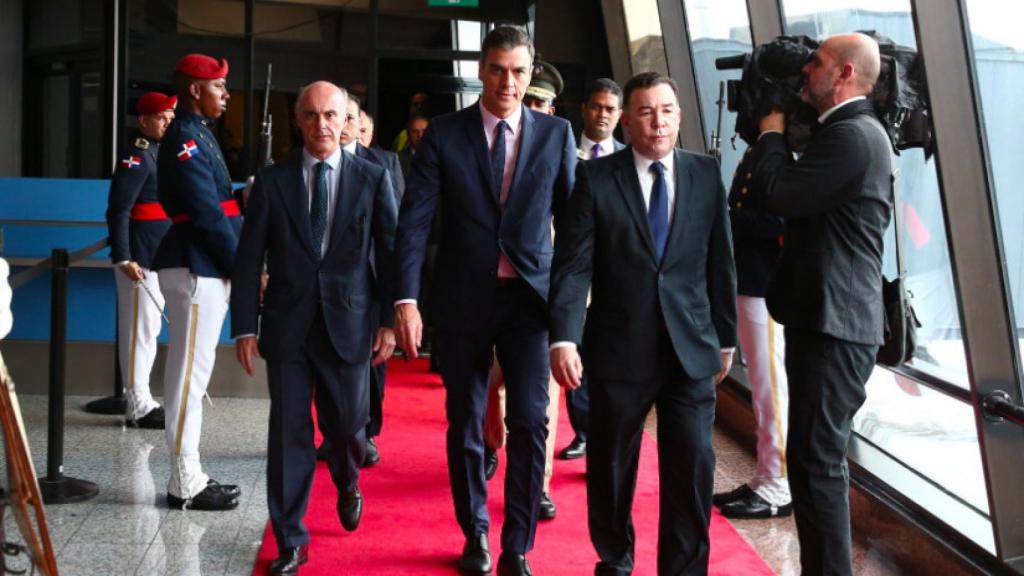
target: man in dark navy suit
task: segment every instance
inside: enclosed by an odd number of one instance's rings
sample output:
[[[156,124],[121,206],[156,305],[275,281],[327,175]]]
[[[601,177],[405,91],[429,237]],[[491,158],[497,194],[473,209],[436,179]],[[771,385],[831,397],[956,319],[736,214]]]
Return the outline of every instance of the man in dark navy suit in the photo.
[[[580,160],[598,159],[623,149],[625,145],[615,138],[613,134],[622,113],[622,90],[615,81],[607,78],[600,78],[591,82],[586,89],[585,100],[581,107],[584,129],[581,135],[578,153]],[[589,425],[589,387],[584,376],[578,388],[565,388],[567,410],[574,433],[574,438],[558,455],[560,459],[571,460],[586,456],[587,432]]]
[[[503,26],[490,31],[482,45],[479,77],[484,83],[479,105],[433,119],[418,148],[402,206],[396,242],[399,275],[396,308],[396,332],[403,350],[415,358],[422,336],[422,320],[415,300],[419,294],[420,274],[433,217],[438,209],[444,215],[432,296],[444,358],[441,368],[447,394],[447,458],[456,516],[466,540],[459,566],[466,573],[486,573],[492,569],[488,543],[489,520],[483,458],[482,426],[492,350],[496,352],[506,378],[508,439],[505,484],[505,520],[501,536],[502,554],[498,562],[498,574],[531,574],[525,555],[533,548],[543,480],[549,376],[546,303],[552,250],[551,227],[553,216],[556,228],[572,187],[577,149],[567,120],[530,111],[521,104],[531,77],[534,52],[530,39],[522,30]]]
[[[752,150],[751,204],[785,219],[785,242],[781,259],[766,293],[768,311],[785,327],[785,361],[790,390],[789,429],[786,459],[800,549],[801,569],[804,574],[851,575],[851,540],[848,497],[849,481],[846,454],[854,415],[866,398],[865,384],[872,371],[883,334],[882,274],[883,240],[893,209],[890,142],[868,99],[879,76],[880,58],[877,42],[863,34],[841,34],[825,40],[803,68],[802,99],[818,111],[818,125],[800,159],[794,162],[783,137],[786,123],[782,112],[772,112],[760,121],[761,135]]]
[[[584,368],[589,379],[592,422],[587,457],[587,498],[590,536],[600,560],[595,575],[629,575],[634,567],[634,535],[631,512],[644,424],[652,406],[656,406],[660,485],[658,573],[665,575],[706,575],[708,570],[711,505],[715,459],[712,443],[716,385],[728,373],[736,340],[735,279],[726,196],[715,159],[674,149],[681,118],[674,80],[649,71],[633,77],[625,87],[623,124],[630,137],[631,146],[615,154],[581,163],[563,227],[557,236],[551,288],[551,365],[558,383],[570,388],[579,386]],[[588,289],[593,289],[590,309],[586,308]]]
[[[165,404],[165,437],[171,457],[171,473],[166,496],[171,507],[226,511],[238,506],[239,487],[219,484],[203,472],[199,452],[202,418],[202,403],[214,365],[217,347],[230,293],[230,278],[242,219],[221,150],[210,126],[225,112],[230,95],[226,86],[228,62],[200,54],[189,54],[177,62],[174,79],[180,106],[175,119],[168,128],[158,154],[158,197],[172,224],[157,250],[154,264],[167,305],[170,337],[164,380]]]
[[[171,223],[158,200],[156,162],[158,145],[173,117],[178,98],[151,91],[137,101],[139,135],[125,151],[112,176],[106,216],[110,241],[111,260],[117,269],[115,276],[118,298],[118,347],[120,368],[126,395],[126,423],[129,427],[164,429],[164,410],[153,398],[150,388],[150,374],[156,355],[164,303],[157,275],[152,269],[155,252]]]
[[[359,99],[349,93],[345,123],[341,133],[340,142],[343,150],[385,169],[389,175],[397,206],[400,202],[405,188],[405,183],[398,159],[397,154],[377,148],[370,148],[362,143],[360,138],[363,133],[365,113],[361,110]],[[369,374],[370,418],[366,432],[367,440],[366,455],[363,466],[371,466],[380,462],[380,454],[375,439],[381,433],[383,422],[383,404],[386,375],[386,361],[372,367]],[[388,308],[388,311],[376,310],[370,333],[375,333],[379,327],[379,318],[383,316],[393,314],[393,302],[376,301],[373,305],[378,308]]]
[[[329,442],[328,465],[338,493],[337,512],[342,526],[350,532],[358,527],[363,507],[358,480],[366,445],[365,428],[369,419],[368,368],[386,361],[394,349],[391,310],[381,320],[382,329],[371,339],[372,303],[390,299],[391,258],[397,210],[386,170],[341,151],[338,143],[346,105],[345,90],[327,82],[317,82],[303,89],[296,106],[296,121],[303,134],[303,151],[261,171],[255,180],[236,261],[232,301],[232,328],[240,364],[252,375],[254,357],[261,355],[266,359],[271,401],[267,467],[268,507],[280,555],[270,570],[275,574],[295,574],[307,559],[310,534],[302,522],[312,485],[315,466],[311,406],[315,400],[319,428]],[[259,281],[265,254],[269,279],[261,309]]]

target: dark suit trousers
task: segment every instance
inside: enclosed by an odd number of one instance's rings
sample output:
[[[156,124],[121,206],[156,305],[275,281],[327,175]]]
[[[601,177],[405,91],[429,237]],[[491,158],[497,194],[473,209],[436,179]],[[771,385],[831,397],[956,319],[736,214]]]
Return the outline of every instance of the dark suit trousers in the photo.
[[[631,515],[644,424],[652,405],[657,407],[657,441],[660,485],[658,563],[658,575],[707,575],[709,556],[709,529],[715,460],[712,438],[716,392],[713,378],[691,380],[684,373],[667,335],[663,334],[659,345],[658,366],[654,380],[645,382],[606,380],[590,377],[591,416],[598,425],[590,430],[587,454],[587,494],[590,536],[600,560],[594,573],[600,575],[629,575],[633,571],[635,534]]]
[[[365,432],[361,426],[352,436],[343,435],[343,418],[351,418],[351,406],[347,406],[343,386],[366,386],[368,362],[353,365],[342,362],[337,356],[329,340],[322,314],[317,314],[302,353],[289,358],[267,360],[267,369],[271,401],[267,467],[268,505],[271,521],[279,548],[295,547],[309,542],[309,534],[303,522],[313,480],[316,462],[311,408],[315,397],[319,429],[331,447],[328,458],[328,465],[333,483],[339,491],[349,491],[357,487],[359,471],[365,452]],[[365,422],[366,414],[359,416]]]
[[[483,462],[484,445],[482,432],[492,354],[495,349],[506,380],[507,463],[505,481],[505,520],[501,536],[503,551],[525,555],[533,546],[543,481],[547,427],[548,384],[550,375],[546,305],[542,298],[522,280],[498,286],[488,333],[468,334],[442,329],[440,337],[445,356],[441,369],[446,389],[447,439],[447,459],[456,515],[460,527],[467,538],[488,532],[487,491]]]
[[[387,362],[369,368],[370,420],[366,429],[367,438],[374,438],[381,433],[383,417],[383,404]],[[379,309],[375,314],[371,326],[371,341],[375,340],[380,327]]]
[[[840,340],[820,333],[786,328],[786,370],[790,388],[789,431],[787,450],[787,462],[800,548],[802,574],[806,576],[851,575],[851,538],[848,497],[849,477],[846,457],[853,416],[865,400],[865,384],[873,369],[877,347]]]
[[[588,382],[584,375],[580,387],[574,390],[566,389],[566,402],[567,410],[570,422],[576,437],[584,441],[588,438],[590,403]]]

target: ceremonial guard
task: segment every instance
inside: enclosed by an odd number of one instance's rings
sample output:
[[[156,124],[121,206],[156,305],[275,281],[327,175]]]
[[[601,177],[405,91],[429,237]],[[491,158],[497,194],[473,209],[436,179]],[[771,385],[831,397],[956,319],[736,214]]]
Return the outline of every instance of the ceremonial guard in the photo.
[[[229,96],[226,86],[228,62],[199,54],[189,54],[177,62],[174,80],[181,109],[168,130],[158,156],[159,199],[173,223],[158,251],[155,265],[168,308],[170,339],[165,376],[166,438],[171,460],[168,500],[170,507],[225,511],[238,506],[239,487],[219,484],[204,473],[200,463],[199,445],[202,420],[202,403],[214,365],[216,349],[229,302],[231,274],[241,226],[240,207],[233,195],[230,178],[220,147],[210,127],[224,112]]]
[[[156,354],[164,301],[156,274],[151,271],[156,250],[171,224],[157,198],[157,146],[173,118],[178,98],[151,91],[141,97],[136,104],[140,135],[127,147],[112,176],[106,215],[112,262],[116,268],[115,277],[118,299],[118,343],[119,365],[126,393],[126,423],[129,427],[164,429],[165,412],[154,399],[150,390],[150,374]]]

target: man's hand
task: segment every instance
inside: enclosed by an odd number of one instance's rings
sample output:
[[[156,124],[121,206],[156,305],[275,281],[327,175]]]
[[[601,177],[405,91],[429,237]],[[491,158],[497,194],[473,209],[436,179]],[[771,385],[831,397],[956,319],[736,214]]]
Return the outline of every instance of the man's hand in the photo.
[[[261,357],[258,350],[257,339],[254,335],[236,339],[236,355],[239,362],[250,377],[254,374],[254,370],[253,361],[254,357]]]
[[[582,382],[583,369],[581,359],[575,346],[561,346],[550,350],[550,362],[552,374],[561,387],[573,390],[579,388]]]
[[[269,281],[269,274],[265,272],[260,273],[259,301],[259,305],[262,306],[263,304],[265,292]]]
[[[131,281],[140,281],[145,278],[141,267],[135,261],[131,261],[123,264],[118,267],[120,271],[126,275]]]
[[[722,369],[715,377],[715,381],[716,385],[721,383],[730,371],[732,365],[733,355],[733,351],[722,351],[720,354]]]
[[[418,358],[418,349],[421,343],[423,326],[422,319],[417,305],[413,303],[403,303],[395,306],[395,334],[397,341],[397,345],[403,349],[409,358]]]
[[[774,131],[782,133],[785,133],[786,123],[786,119],[784,114],[780,109],[774,109],[759,121],[759,132],[762,133],[769,131]]]
[[[394,351],[396,343],[396,337],[393,329],[386,327],[380,327],[373,344],[373,351],[375,354],[371,362],[371,366],[376,366],[387,361],[392,355]]]

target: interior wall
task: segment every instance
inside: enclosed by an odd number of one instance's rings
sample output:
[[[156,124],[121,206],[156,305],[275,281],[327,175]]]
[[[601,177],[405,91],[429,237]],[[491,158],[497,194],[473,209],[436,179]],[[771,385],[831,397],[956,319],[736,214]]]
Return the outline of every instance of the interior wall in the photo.
[[[0,91],[0,132],[9,136],[0,140],[0,176],[20,176],[22,165],[22,129],[23,71],[24,51],[23,42],[24,0],[0,0],[0,12],[3,16],[0,20],[0,76],[4,81],[4,89]]]

